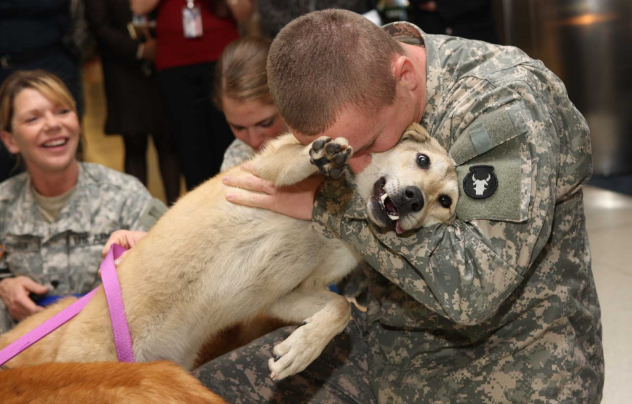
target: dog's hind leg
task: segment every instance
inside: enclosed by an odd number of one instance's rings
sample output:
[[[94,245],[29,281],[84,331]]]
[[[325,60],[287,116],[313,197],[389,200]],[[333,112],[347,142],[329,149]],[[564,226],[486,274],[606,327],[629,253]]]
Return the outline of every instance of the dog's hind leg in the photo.
[[[322,137],[316,140],[306,147],[302,145],[291,135],[285,135],[271,141],[263,152],[256,157],[254,161],[256,174],[262,178],[271,181],[277,186],[285,186],[295,184],[319,171],[331,177],[339,177],[343,172],[348,160],[352,154],[352,150],[346,139],[342,138],[333,139]]]
[[[335,336],[344,330],[350,319],[350,306],[347,300],[343,297],[327,290],[299,289],[278,300],[265,314],[291,322],[303,322],[287,339],[275,346],[273,350],[274,358],[270,359],[268,363],[271,371],[271,377],[275,380],[280,380],[303,370],[315,359],[319,356],[325,347]]]

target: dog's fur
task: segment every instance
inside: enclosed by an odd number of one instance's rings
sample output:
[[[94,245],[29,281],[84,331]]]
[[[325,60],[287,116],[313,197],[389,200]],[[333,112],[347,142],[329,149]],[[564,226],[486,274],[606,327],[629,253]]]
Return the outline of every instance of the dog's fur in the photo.
[[[90,363],[52,363],[22,368],[11,369],[0,372],[0,401],[4,404],[70,404],[79,403],[102,404],[130,403],[139,404],[226,404],[226,402],[206,388],[185,370],[168,361],[145,363],[124,363],[112,362]]]
[[[225,200],[225,188],[220,181],[225,173],[208,181],[178,201],[126,257],[117,270],[119,277],[136,360],[142,362],[168,359],[190,370],[204,342],[222,330],[262,314],[285,321],[304,324],[273,349],[269,364],[273,379],[281,379],[302,370],[318,356],[329,341],[345,327],[349,320],[349,303],[341,296],[327,290],[327,286],[341,279],[357,266],[361,258],[348,244],[340,240],[324,238],[313,230],[311,222],[292,219],[270,211],[231,204]],[[381,227],[394,227],[399,233],[426,225],[453,221],[458,193],[454,164],[445,151],[418,125],[414,125],[404,133],[400,143],[387,153],[374,155],[371,166],[356,178],[360,194],[366,200],[370,219]],[[22,353],[7,364],[10,368],[50,361],[63,362],[88,362],[117,361],[104,292],[100,290],[79,315],[30,349],[35,354]],[[351,152],[344,139],[326,140],[320,139],[308,146],[301,146],[292,135],[287,135],[272,141],[254,161],[257,174],[279,186],[292,185],[322,170],[330,173],[345,164]],[[0,348],[27,332],[38,320],[35,315],[31,323],[26,320],[0,339]],[[391,209],[400,209],[399,218],[396,222],[387,216],[381,194],[388,193]],[[411,209],[406,195],[412,186],[418,189],[417,208]],[[432,163],[422,169],[418,163],[419,153],[427,155]],[[445,207],[438,202],[441,196],[448,195],[453,203]],[[227,173],[237,174],[238,167]]]

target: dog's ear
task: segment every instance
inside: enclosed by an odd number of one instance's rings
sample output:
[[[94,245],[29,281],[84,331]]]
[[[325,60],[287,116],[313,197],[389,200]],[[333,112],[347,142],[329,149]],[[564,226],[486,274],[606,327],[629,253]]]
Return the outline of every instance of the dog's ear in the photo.
[[[410,140],[419,143],[425,143],[431,140],[430,136],[423,126],[417,123],[413,123],[405,130],[401,137],[400,142],[402,142],[406,140]]]

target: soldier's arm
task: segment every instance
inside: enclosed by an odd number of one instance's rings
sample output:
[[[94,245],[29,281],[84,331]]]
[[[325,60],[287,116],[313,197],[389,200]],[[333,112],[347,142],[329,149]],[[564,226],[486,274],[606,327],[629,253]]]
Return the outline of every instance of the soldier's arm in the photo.
[[[432,310],[458,323],[477,324],[491,317],[521,281],[545,245],[550,234],[556,200],[556,170],[558,165],[559,147],[555,128],[541,102],[535,97],[523,97],[496,109],[508,108],[506,116],[492,116],[491,112],[482,114],[470,125],[460,132],[459,136],[470,136],[470,131],[487,118],[516,120],[511,126],[496,125],[493,130],[491,144],[504,137],[504,150],[499,144],[493,150],[461,156],[459,182],[463,181],[468,167],[478,164],[496,165],[499,185],[494,199],[501,201],[493,209],[486,207],[485,199],[477,206],[477,201],[466,195],[460,195],[458,211],[463,213],[453,225],[422,229],[414,234],[397,237],[394,232],[382,233],[364,221],[331,213],[339,195],[324,188],[314,208],[315,227],[323,232],[338,236],[352,244],[373,267],[415,299]],[[585,125],[583,118],[578,114],[576,125]],[[487,127],[493,127],[494,122],[486,121]]]

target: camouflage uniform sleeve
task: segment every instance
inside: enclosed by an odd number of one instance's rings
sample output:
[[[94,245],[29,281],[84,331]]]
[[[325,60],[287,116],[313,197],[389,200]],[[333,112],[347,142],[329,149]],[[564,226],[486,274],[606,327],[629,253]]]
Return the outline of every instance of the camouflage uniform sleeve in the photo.
[[[255,153],[253,148],[236,138],[227,149],[224,155],[224,158],[220,170],[222,172],[226,171],[236,166],[244,163],[249,160],[253,157]]]
[[[121,214],[121,222],[122,228],[138,231],[148,231],[168,209],[160,200],[153,198],[146,188],[138,181],[134,181],[127,193],[126,198]]]
[[[348,213],[358,201],[351,198],[345,188],[338,183],[328,183],[318,196],[313,213],[316,229],[327,236],[337,236],[350,243],[361,253],[370,265],[420,303],[459,324],[479,324],[494,315],[501,305],[519,284],[544,247],[550,234],[555,203],[556,171],[559,153],[559,144],[554,125],[542,102],[526,86],[515,93],[520,94],[510,105],[497,108],[504,108],[516,118],[522,118],[521,135],[515,136],[517,151],[520,196],[507,216],[490,220],[496,212],[491,210],[486,217],[458,218],[453,225],[443,225],[420,229],[414,234],[398,236],[392,231],[385,232],[362,220],[358,220]],[[473,125],[469,125],[456,131],[457,138]],[[585,125],[583,118],[577,111],[577,125]],[[459,202],[474,203],[462,198],[470,198],[461,192]],[[487,112],[480,115],[480,120],[488,116]],[[500,129],[512,132],[516,128]]]

